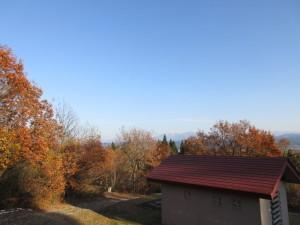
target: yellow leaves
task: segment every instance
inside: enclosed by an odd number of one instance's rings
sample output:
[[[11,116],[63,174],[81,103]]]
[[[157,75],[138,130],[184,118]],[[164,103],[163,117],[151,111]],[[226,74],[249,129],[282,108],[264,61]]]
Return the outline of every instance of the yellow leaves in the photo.
[[[10,133],[2,129],[0,129],[0,171],[4,170],[5,169],[10,165],[14,163],[17,159],[19,152],[20,147],[19,145],[14,143],[14,136]]]
[[[4,137],[0,137],[0,170],[2,170],[6,168],[10,161],[10,156],[11,154],[9,146],[9,141],[8,139]]]

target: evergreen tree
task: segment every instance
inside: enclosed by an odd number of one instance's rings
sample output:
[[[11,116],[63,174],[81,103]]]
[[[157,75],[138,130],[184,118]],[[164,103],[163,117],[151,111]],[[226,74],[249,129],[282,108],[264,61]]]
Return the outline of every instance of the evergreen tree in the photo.
[[[115,143],[113,141],[111,144],[111,148],[114,150],[116,150],[117,147]]]
[[[166,134],[164,134],[162,142],[164,144],[168,144],[168,143],[167,139]]]
[[[178,149],[176,145],[176,142],[171,139],[170,138],[169,145],[171,149],[172,155],[174,155],[178,154]]]
[[[184,141],[181,141],[180,148],[180,150],[179,154],[184,154],[185,152],[185,145]]]

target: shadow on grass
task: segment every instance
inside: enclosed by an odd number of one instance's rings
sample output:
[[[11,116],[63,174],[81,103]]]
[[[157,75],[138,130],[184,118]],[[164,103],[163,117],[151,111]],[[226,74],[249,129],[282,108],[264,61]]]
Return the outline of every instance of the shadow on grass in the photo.
[[[147,225],[159,225],[161,222],[161,211],[159,208],[155,208],[147,207],[143,206],[143,202],[139,199],[135,200],[132,200],[121,202],[106,208],[97,212],[100,213],[100,214],[113,219],[118,220],[129,222],[136,224]]]
[[[51,213],[35,212],[31,212],[21,211],[23,212],[18,212],[2,215],[0,215],[0,225],[81,225],[79,222],[72,218],[68,216],[58,213]]]
[[[69,199],[67,202],[72,205],[78,207],[91,210],[102,216],[121,222],[121,224],[128,224],[151,225],[160,225],[161,217],[161,212],[160,208],[147,207],[147,202],[153,201],[153,199],[144,198],[140,198],[129,200],[125,200],[121,201],[113,198],[105,197],[100,197],[92,199]]]

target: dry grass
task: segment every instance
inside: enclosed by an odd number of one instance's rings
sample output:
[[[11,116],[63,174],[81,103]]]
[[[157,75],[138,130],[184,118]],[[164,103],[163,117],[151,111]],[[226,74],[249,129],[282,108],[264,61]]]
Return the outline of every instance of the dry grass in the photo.
[[[126,223],[130,224],[149,225],[159,225],[161,220],[161,216],[160,209],[149,207],[145,207],[144,203],[152,200],[156,197],[150,196],[152,197],[138,198],[133,200],[120,202],[120,203],[112,205],[112,206],[104,208],[104,209],[99,211],[100,213],[101,214],[115,220],[128,222]]]
[[[109,199],[126,200],[130,200],[140,198],[144,198],[147,196],[138,194],[125,193],[111,192],[106,192],[105,194],[104,192],[104,197]]]
[[[132,225],[151,224],[159,225],[160,210],[147,209],[139,205],[140,203],[151,200],[152,198],[139,195],[121,194],[115,193],[105,194],[106,197],[102,198],[81,200],[83,199],[75,199],[71,200],[67,203],[52,206],[45,209],[45,211],[20,211],[3,215],[0,215],[0,225]]]
[[[128,223],[121,221],[114,220],[107,217],[101,215],[91,210],[79,210],[72,213],[64,213],[66,212],[59,213],[53,213],[31,212],[24,212],[20,213],[20,212],[1,218],[0,223],[2,225],[123,225],[134,224],[132,223]]]

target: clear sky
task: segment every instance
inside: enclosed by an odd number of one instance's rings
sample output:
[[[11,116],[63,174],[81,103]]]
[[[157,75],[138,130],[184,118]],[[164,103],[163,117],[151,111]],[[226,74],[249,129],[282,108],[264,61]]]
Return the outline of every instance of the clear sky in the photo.
[[[203,1],[175,0],[136,0],[70,1],[10,0],[1,2],[0,24],[0,44],[9,46],[23,60],[28,77],[44,90],[44,97],[55,102],[63,100],[71,105],[82,121],[98,126],[104,140],[113,139],[123,125],[125,128],[138,127],[152,131],[156,134],[167,133],[177,133],[202,129],[206,130],[216,121],[221,119],[232,121],[247,119],[259,127],[275,131],[300,131],[300,0],[207,0]]]

